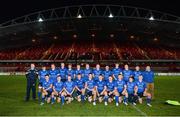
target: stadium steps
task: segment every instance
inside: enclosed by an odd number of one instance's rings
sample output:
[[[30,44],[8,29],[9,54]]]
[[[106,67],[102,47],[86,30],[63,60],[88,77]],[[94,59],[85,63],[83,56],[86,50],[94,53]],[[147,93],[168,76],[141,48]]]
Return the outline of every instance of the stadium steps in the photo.
[[[44,58],[50,54],[51,53],[49,53],[54,46],[54,44],[52,44],[48,49],[48,50],[44,52],[42,58],[41,56],[41,60],[46,59]],[[48,56],[48,58],[49,58],[49,57]]]
[[[65,52],[64,50],[60,57],[60,59],[64,58],[62,57],[65,56]]]
[[[20,52],[15,56],[15,60],[19,59],[21,56],[22,58],[22,56],[26,51],[30,49],[31,48],[28,48]]]
[[[70,55],[71,55],[72,51],[73,49],[74,51],[75,43],[76,42],[74,42],[69,50],[68,50],[66,55],[64,59],[62,60],[67,60]],[[63,51],[63,53],[64,53],[64,52]]]
[[[48,60],[52,60],[51,59],[53,55],[51,54],[48,58]]]
[[[150,59],[150,58],[147,54],[147,52],[146,52],[135,43],[133,43],[134,45],[138,50],[140,54],[144,56],[148,59]]]
[[[171,55],[173,55],[174,58],[177,59],[177,57],[175,53],[171,52],[168,50],[161,47],[158,47],[161,49]]]
[[[95,46],[94,39],[93,37],[92,48],[92,52],[94,53],[95,51]],[[94,61],[95,57],[93,53],[92,58]]]
[[[58,58],[59,54],[59,52],[58,52],[55,57],[54,60],[56,60]]]
[[[121,60],[122,59],[121,52],[114,42],[113,43],[113,47],[114,47],[119,59]]]

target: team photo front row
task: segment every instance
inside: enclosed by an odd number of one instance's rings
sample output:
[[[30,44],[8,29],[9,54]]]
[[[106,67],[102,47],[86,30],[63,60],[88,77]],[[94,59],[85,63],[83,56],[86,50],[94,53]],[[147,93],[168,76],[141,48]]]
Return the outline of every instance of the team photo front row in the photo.
[[[65,68],[65,64],[61,62],[61,66],[58,70],[53,63],[48,71],[44,65],[40,71],[36,70],[35,65],[31,63],[31,68],[27,71],[26,75],[27,81],[27,88],[26,101],[28,101],[30,96],[30,90],[32,89],[33,94],[32,96],[34,100],[36,97],[36,77],[37,75],[39,80],[38,89],[38,98],[40,105],[44,105],[45,102],[53,104],[56,102],[62,105],[66,104],[70,104],[74,100],[76,100],[83,103],[87,101],[95,106],[97,103],[101,103],[103,102],[106,107],[110,103],[114,103],[117,107],[121,103],[125,105],[131,104],[136,105],[137,103],[142,104],[144,98],[148,107],[152,107],[151,102],[152,98],[154,98],[154,73],[151,71],[150,66],[147,66],[145,71],[141,71],[139,66],[136,66],[134,71],[129,69],[128,64],[124,65],[124,69],[120,69],[119,64],[115,64],[115,69],[114,67],[111,71],[108,65],[103,71],[98,63],[93,71],[88,64],[86,64],[85,69],[81,69],[79,64],[76,69],[77,70],[73,70],[71,64],[68,65],[68,68]]]

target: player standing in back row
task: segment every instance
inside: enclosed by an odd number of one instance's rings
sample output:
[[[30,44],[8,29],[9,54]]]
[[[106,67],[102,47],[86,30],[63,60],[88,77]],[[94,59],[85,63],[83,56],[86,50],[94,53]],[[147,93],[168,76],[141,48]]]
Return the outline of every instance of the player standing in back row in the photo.
[[[147,88],[148,92],[152,95],[152,99],[154,99],[154,73],[151,69],[150,66],[147,66],[146,69],[143,74],[144,80],[147,84]]]
[[[112,71],[113,76],[116,81],[118,79],[118,75],[121,74],[122,74],[122,69],[120,68],[118,62],[117,64],[116,62],[115,67]]]
[[[39,80],[38,89],[38,100],[40,101],[41,100],[42,86],[42,85],[45,80],[45,75],[49,74],[48,73],[48,71],[47,71],[45,66],[42,66],[42,69],[40,70],[38,74],[39,76],[38,75]]]
[[[127,83],[129,81],[129,77],[133,75],[132,71],[130,70],[128,65],[126,64],[124,65],[123,76],[123,80]]]
[[[89,75],[89,73],[92,73],[92,71],[89,65],[90,64],[86,64],[84,71],[84,77],[83,77],[85,82],[86,80],[87,82]]]
[[[98,80],[98,78],[101,73],[102,75],[102,70],[100,69],[100,65],[98,64],[97,63],[96,67],[93,72],[94,80],[96,83]]]

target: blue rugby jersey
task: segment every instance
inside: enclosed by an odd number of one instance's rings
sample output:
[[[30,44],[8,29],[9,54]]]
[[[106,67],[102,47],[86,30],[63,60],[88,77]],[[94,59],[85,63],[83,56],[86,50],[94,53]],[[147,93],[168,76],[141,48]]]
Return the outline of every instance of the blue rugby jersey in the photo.
[[[145,82],[143,80],[142,82],[138,81],[137,80],[136,84],[138,88],[138,93],[143,93],[145,91],[146,87],[147,87]]]
[[[136,85],[136,83],[134,82],[127,82],[127,90],[128,94],[133,94],[134,93],[134,89]]]
[[[118,75],[122,73],[122,69],[120,68],[114,68],[112,71],[113,75],[114,75],[116,81],[118,79]]]
[[[124,89],[126,85],[125,81],[123,80],[116,80],[115,82],[117,90],[119,91],[117,92],[122,92]]]
[[[38,74],[39,76],[39,82],[42,83],[43,83],[44,80],[45,82],[45,76],[46,74],[47,76],[48,72],[47,70],[40,70]]]
[[[123,79],[126,83],[127,82],[129,81],[129,77],[132,75],[133,75],[131,70],[123,70]]]

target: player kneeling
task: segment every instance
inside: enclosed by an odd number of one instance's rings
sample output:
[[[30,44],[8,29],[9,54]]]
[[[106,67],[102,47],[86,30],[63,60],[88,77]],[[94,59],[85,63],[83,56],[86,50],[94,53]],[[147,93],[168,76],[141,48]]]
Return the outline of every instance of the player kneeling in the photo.
[[[124,104],[127,105],[128,105],[127,102],[128,94],[126,90],[127,87],[125,81],[123,79],[123,75],[121,74],[118,75],[118,80],[115,81],[115,90],[116,88],[115,92],[116,90],[115,95],[116,106],[120,105],[118,104],[121,103],[123,101]],[[124,100],[123,98],[124,95]]]
[[[96,92],[95,91],[94,86],[95,88],[95,83],[93,79],[91,78],[93,78],[92,73],[89,73],[88,78],[88,79],[85,84],[85,88],[87,96],[89,102],[92,102],[93,101],[93,104],[96,105],[96,103],[94,103],[95,101],[95,97],[94,96]]]
[[[73,96],[72,95],[75,89],[75,83],[71,80],[71,76],[69,75],[68,74],[67,80],[64,84],[65,97],[66,101],[67,104],[71,103],[73,100]]]
[[[101,103],[104,99],[104,98],[108,99],[108,97],[105,97],[106,89],[106,84],[103,80],[103,77],[100,73],[98,81],[97,80],[95,88],[96,92],[94,96],[95,98],[95,100],[96,100],[98,97],[99,102]],[[96,102],[97,101],[94,101],[93,104],[94,105],[96,105]],[[107,105],[107,99],[105,102],[105,105]]]
[[[49,77],[49,75],[45,75],[45,81],[43,82],[42,89],[42,101],[40,105],[43,105],[45,101],[45,97],[47,99],[47,103],[51,103],[50,102],[52,91],[52,82],[50,82]]]
[[[146,99],[147,105],[151,107],[153,105],[150,104],[151,100],[151,94],[147,92],[147,89],[146,84],[143,80],[143,76],[141,74],[138,78],[138,81],[136,82],[137,88],[137,92],[139,103],[142,104],[142,100],[143,102],[142,97],[146,97]]]
[[[115,82],[113,81],[113,77],[111,76],[109,76],[109,80],[107,81],[106,86],[107,88],[105,89],[107,89],[105,93],[105,105],[109,105],[107,103],[107,100],[110,104],[112,102],[115,94],[115,92],[117,92],[115,88]],[[117,103],[118,100],[118,99],[119,98],[115,97]]]
[[[80,72],[77,76],[77,80],[75,80],[76,87],[77,91],[76,90],[77,97],[77,101],[80,101],[78,102],[82,101],[83,103],[85,96],[85,84],[82,78],[81,79],[81,75]]]
[[[64,104],[64,102],[65,98],[64,100],[65,96],[64,98],[65,92],[63,91],[64,89],[64,84],[61,80],[61,79],[60,75],[57,76],[57,80],[58,81],[54,82],[52,96],[51,100],[52,99],[51,103],[52,105],[55,101],[55,96],[57,98],[57,102],[60,103],[61,100],[62,104],[63,106]]]
[[[137,87],[135,82],[133,82],[134,78],[131,76],[130,75],[129,80],[127,83],[127,87],[128,97],[128,101],[134,105],[136,105],[137,97]]]

